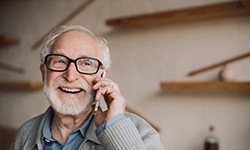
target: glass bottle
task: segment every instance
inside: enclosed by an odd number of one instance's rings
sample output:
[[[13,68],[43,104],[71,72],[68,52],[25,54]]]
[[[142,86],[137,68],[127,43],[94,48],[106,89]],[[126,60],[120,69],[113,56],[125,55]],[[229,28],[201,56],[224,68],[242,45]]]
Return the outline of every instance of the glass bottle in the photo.
[[[209,128],[209,132],[205,138],[204,146],[204,150],[219,150],[219,139],[214,132],[215,129],[214,126],[210,126]]]

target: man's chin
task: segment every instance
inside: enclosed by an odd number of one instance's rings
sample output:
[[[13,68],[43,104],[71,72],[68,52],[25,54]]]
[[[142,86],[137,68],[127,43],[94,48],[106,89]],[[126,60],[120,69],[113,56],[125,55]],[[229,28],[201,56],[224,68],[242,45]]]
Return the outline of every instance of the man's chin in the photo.
[[[68,109],[61,109],[63,108],[59,109],[57,108],[52,106],[52,107],[56,112],[60,114],[65,115],[75,116],[81,114],[83,111],[84,113],[84,110],[80,110]]]
[[[91,103],[85,104],[75,104],[71,106],[59,106],[58,103],[55,103],[51,102],[51,105],[54,110],[59,113],[63,115],[70,115],[74,116],[88,112],[92,111],[91,110],[92,103],[91,105]]]

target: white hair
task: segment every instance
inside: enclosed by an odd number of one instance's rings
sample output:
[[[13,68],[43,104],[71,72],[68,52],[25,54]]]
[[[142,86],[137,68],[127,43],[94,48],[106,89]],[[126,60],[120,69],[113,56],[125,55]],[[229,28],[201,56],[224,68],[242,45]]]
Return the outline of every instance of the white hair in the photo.
[[[45,56],[49,54],[52,46],[56,39],[62,35],[63,34],[70,31],[80,31],[85,33],[93,38],[97,42],[102,53],[103,59],[103,66],[107,68],[110,68],[111,62],[110,57],[110,53],[109,49],[107,45],[108,44],[106,40],[102,37],[97,36],[92,32],[86,28],[82,26],[78,25],[74,25],[70,26],[61,26],[57,27],[51,31],[47,37],[45,38],[40,56],[41,62],[42,63],[44,63],[45,59]]]

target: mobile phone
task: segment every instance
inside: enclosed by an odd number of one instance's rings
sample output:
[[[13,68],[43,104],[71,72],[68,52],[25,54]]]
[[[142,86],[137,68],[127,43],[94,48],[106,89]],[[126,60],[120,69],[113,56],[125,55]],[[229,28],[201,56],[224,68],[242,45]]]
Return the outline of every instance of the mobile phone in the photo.
[[[99,106],[100,106],[100,100],[96,102],[95,105],[94,112],[96,112],[97,111]],[[100,77],[105,77],[106,75],[106,71],[104,71],[101,75]]]

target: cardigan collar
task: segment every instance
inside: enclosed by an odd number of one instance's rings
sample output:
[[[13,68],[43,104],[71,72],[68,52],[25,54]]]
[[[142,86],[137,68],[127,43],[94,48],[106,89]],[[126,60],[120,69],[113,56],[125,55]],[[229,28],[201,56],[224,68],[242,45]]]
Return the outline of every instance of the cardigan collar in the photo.
[[[40,116],[41,118],[39,122],[39,125],[37,129],[32,133],[30,134],[34,134],[32,136],[36,138],[31,139],[30,142],[32,146],[30,149],[37,149],[42,150],[43,148],[41,140],[42,132],[45,120],[47,116],[53,113],[53,108],[50,106],[46,111],[45,113]],[[95,125],[94,117],[92,117],[92,119],[90,123],[89,128],[87,130],[85,138],[83,142],[84,143],[89,140],[100,145],[101,144],[96,135],[95,130],[97,129]]]

